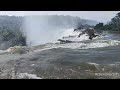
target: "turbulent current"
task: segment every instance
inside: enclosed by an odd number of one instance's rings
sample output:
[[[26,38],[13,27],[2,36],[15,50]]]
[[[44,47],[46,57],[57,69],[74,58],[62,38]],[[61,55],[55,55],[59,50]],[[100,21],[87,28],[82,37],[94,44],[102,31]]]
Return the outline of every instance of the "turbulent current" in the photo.
[[[81,33],[81,29],[80,31],[74,31],[74,27],[75,28],[82,23],[86,24],[86,21],[78,22],[82,20],[81,19],[62,16],[43,16],[41,17],[25,17],[23,25],[23,32],[22,32],[26,38],[27,46],[17,46],[11,47],[5,50],[0,50],[0,79],[24,79],[22,78],[29,79],[90,79],[88,78],[104,79],[108,78],[109,79],[119,78],[120,80],[120,33],[116,32],[97,31],[100,36],[100,37],[93,38],[95,39],[89,41],[89,37],[85,34],[80,37],[78,37],[79,33]],[[57,40],[59,39],[66,40],[70,41],[70,43],[61,43]]]
[[[100,37],[97,37],[92,40],[89,40],[89,36],[86,35],[88,34],[85,34],[80,37],[78,37],[79,33],[81,33],[81,31],[75,32],[74,29],[68,29],[68,31],[67,29],[65,33],[64,31],[64,34],[62,38],[59,39],[72,41],[71,43],[59,44],[59,41],[56,40],[52,42],[50,42],[46,44],[45,45],[46,48],[62,48],[77,49],[85,49],[96,48],[107,47],[112,46],[116,46],[120,44],[120,41],[116,39],[119,39],[119,35],[110,34],[110,33],[103,31],[105,32],[100,33]]]
[[[68,79],[80,79],[95,78],[99,79],[110,78],[120,78],[120,35],[117,33],[104,32],[100,33],[100,37],[97,37],[92,40],[89,40],[87,35],[85,34],[78,38],[77,35],[81,32],[74,32],[72,28],[71,29],[67,29],[63,36],[59,39],[74,41],[72,43],[68,43],[60,44],[57,40],[44,44],[32,46],[27,49],[25,47],[21,50],[27,50],[31,48],[32,50],[29,52],[25,52],[27,53],[20,54],[19,51],[22,47],[13,47],[9,49],[4,51],[0,50],[0,67],[3,73],[0,74],[0,78],[18,78],[41,79],[49,78],[52,79],[63,79],[61,78]],[[8,76],[8,72],[12,76],[10,77]],[[15,51],[14,52],[14,53],[11,52]]]

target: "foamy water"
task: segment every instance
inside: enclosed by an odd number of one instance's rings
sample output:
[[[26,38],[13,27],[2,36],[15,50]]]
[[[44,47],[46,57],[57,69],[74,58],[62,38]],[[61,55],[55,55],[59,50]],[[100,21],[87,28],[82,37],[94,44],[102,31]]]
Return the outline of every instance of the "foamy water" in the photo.
[[[39,51],[55,48],[63,48],[78,49],[84,49],[97,48],[106,47],[119,45],[120,43],[120,41],[116,40],[109,39],[105,39],[106,37],[110,37],[112,35],[106,34],[107,35],[102,34],[100,37],[96,37],[92,39],[94,40],[89,40],[89,36],[88,38],[87,34],[81,35],[81,37],[78,37],[78,34],[82,32],[74,32],[73,29],[68,29],[64,34],[65,37],[61,39],[65,40],[69,40],[74,42],[72,43],[59,44],[59,41],[55,41],[51,43],[45,44],[44,48],[39,50]]]
[[[7,50],[0,50],[0,54],[3,54],[7,52]]]
[[[69,28],[71,29],[67,29],[64,31],[61,30],[60,38],[61,38],[64,40],[69,40],[75,42],[73,43],[59,44],[59,41],[55,40],[52,41],[52,42],[45,44],[43,45],[45,45],[44,48],[37,50],[35,51],[41,51],[50,49],[55,48],[63,48],[78,49],[82,49],[97,48],[106,47],[119,45],[120,43],[120,41],[116,40],[108,39],[107,40],[103,38],[109,37],[112,36],[106,33],[103,33],[100,37],[96,37],[92,39],[94,40],[89,40],[89,36],[86,35],[88,34],[84,34],[80,36],[82,37],[78,37],[79,33],[81,33],[80,31],[76,32],[75,33],[73,28]],[[2,54],[8,52],[9,49],[5,50],[0,50],[0,54]],[[62,38],[63,36],[65,38]],[[38,44],[39,46],[39,41]]]
[[[112,41],[105,41],[101,42],[100,40],[100,42],[98,41],[91,43],[86,43],[88,44],[82,43],[77,43],[65,44],[57,45],[56,47],[66,48],[77,49],[83,49],[96,48],[105,47],[119,45],[120,43],[120,41],[114,41],[110,40]],[[55,46],[56,45],[52,46],[55,47]]]
[[[26,77],[29,79],[43,79],[39,77],[38,77],[34,74],[23,73],[19,73],[18,78],[21,79],[25,78]]]

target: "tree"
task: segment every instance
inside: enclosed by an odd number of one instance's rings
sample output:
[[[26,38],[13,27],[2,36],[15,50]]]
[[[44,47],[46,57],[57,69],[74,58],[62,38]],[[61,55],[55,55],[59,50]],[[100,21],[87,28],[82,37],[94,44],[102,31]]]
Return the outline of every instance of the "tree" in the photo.
[[[101,23],[97,24],[94,28],[98,30],[101,30],[99,29],[103,30],[107,30],[116,31],[120,31],[120,12],[116,14],[116,16],[111,19],[110,23],[109,23],[105,25],[102,24],[104,23]]]
[[[96,29],[99,29],[103,27],[104,24],[102,23],[97,24],[94,28]]]
[[[111,19],[111,24],[110,22],[109,26],[112,26],[112,30],[118,31],[119,29],[120,31],[120,12],[118,13],[117,13],[115,17]]]

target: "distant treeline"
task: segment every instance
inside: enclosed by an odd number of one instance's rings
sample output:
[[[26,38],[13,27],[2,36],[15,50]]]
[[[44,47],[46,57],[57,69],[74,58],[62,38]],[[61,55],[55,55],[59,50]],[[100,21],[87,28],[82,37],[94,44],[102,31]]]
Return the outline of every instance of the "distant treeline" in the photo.
[[[118,13],[117,13],[115,17],[113,17],[109,23],[104,25],[105,24],[101,23],[97,24],[94,28],[98,30],[102,30],[113,31],[120,31],[120,12]]]

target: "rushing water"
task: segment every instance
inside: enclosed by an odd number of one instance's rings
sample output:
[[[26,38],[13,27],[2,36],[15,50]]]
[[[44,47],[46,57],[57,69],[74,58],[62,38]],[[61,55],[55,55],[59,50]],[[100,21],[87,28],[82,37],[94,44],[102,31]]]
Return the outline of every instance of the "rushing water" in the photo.
[[[41,78],[68,78],[66,79],[71,78],[76,78],[80,79],[94,78],[100,79],[101,78],[120,78],[120,34],[116,33],[111,33],[105,32],[100,34],[102,35],[99,37],[94,38],[93,40],[89,40],[88,37],[89,36],[84,35],[79,38],[75,37],[69,37],[63,38],[68,40],[77,41],[73,43],[60,44],[56,42],[54,43],[50,43],[43,45],[41,45],[34,47],[34,51],[29,53],[20,55],[16,54],[4,54],[0,55],[0,61],[2,61],[4,60],[9,62],[5,62],[5,66],[8,67],[14,67],[12,66],[17,65],[16,67],[19,73],[27,73],[34,74]]]

